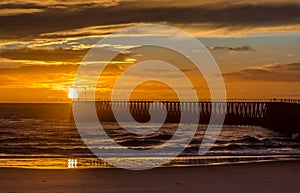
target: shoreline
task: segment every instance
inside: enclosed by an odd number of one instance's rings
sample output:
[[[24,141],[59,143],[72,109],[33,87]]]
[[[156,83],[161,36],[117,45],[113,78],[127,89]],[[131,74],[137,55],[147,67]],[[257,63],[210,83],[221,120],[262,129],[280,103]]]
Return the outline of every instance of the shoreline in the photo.
[[[127,170],[115,168],[65,169],[31,169],[9,168],[0,168],[0,176],[1,180],[0,187],[1,192],[147,192],[244,192],[299,192],[300,186],[299,182],[300,176],[300,161],[279,161],[275,162],[266,162],[238,164],[218,165],[191,167],[164,167],[147,170]]]
[[[71,158],[39,157],[41,158],[35,157],[29,158],[23,157],[15,158],[0,158],[0,168],[10,168],[33,169],[73,169],[71,168],[80,169],[91,169],[112,168],[116,168],[107,162],[102,159],[93,157],[69,157]],[[242,155],[244,156],[183,156],[177,157],[173,159],[168,163],[158,167],[161,168],[194,167],[211,166],[233,165],[246,164],[256,163],[273,162],[296,161],[300,161],[300,155],[270,155],[252,156],[248,156]],[[117,160],[113,159],[115,161],[123,163],[125,167],[130,167],[130,165],[135,164],[143,163],[145,161],[149,163],[157,161],[155,160],[168,159],[167,157],[143,157],[141,158],[118,158]],[[113,158],[105,158],[109,160]]]

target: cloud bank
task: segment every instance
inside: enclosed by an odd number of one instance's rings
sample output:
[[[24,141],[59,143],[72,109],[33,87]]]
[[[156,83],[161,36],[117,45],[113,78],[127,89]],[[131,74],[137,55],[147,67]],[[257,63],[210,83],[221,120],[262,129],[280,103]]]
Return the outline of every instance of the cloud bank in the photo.
[[[216,46],[214,47],[210,47],[207,49],[212,50],[218,50],[233,51],[255,51],[255,49],[253,49],[253,48],[249,46],[233,47],[228,47]]]
[[[252,81],[262,81],[283,82],[300,82],[300,63],[290,63],[286,64],[269,64],[262,67],[253,68],[249,68],[234,72],[230,73],[223,74],[225,78],[229,78],[233,80]]]
[[[292,30],[299,29],[300,15],[300,5],[298,1],[289,1],[285,2],[273,1],[265,1],[258,3],[246,3],[243,0],[242,3],[217,1],[213,4],[206,1],[198,4],[193,1],[189,3],[176,4],[171,0],[169,6],[162,6],[164,1],[153,3],[150,1],[122,1],[118,2],[110,1],[104,1],[88,3],[81,1],[71,1],[71,3],[58,3],[58,1],[52,1],[48,4],[44,3],[39,3],[36,1],[8,3],[0,5],[0,10],[11,10],[9,15],[2,14],[0,17],[0,25],[2,26],[1,33],[1,38],[26,38],[37,37],[41,34],[96,26],[135,23],[167,23],[175,25],[185,24],[201,24],[210,29],[223,28],[234,30],[250,29],[261,27],[265,28],[272,27],[288,27]],[[14,10],[24,9],[23,15],[18,10],[13,16]],[[28,10],[36,10],[31,12]]]

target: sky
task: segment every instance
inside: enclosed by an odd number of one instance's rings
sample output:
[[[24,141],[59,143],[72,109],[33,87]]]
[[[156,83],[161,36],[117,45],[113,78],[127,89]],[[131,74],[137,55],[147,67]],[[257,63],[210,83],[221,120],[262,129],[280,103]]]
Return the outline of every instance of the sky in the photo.
[[[251,98],[255,99],[284,98],[300,98],[300,72],[300,2],[296,0],[283,1],[277,0],[262,0],[258,1],[192,0],[183,1],[171,0],[96,0],[89,1],[77,0],[62,1],[53,0],[2,0],[0,6],[0,102],[68,102],[68,91],[74,86],[74,78],[79,65],[90,48],[101,39],[123,28],[143,24],[162,24],[176,27],[191,34],[203,43],[215,59],[221,70],[225,83],[228,98]],[[106,98],[110,95],[116,79],[130,66],[139,62],[143,57],[138,48],[127,47],[130,51],[119,54],[106,70],[103,81],[97,85],[97,98]],[[150,97],[155,98],[166,97],[174,94],[167,85],[156,82],[147,82],[136,89],[134,97]],[[175,59],[169,61],[180,63],[183,71],[190,76],[200,99],[209,97],[207,86],[201,75],[194,73],[192,68],[188,68],[187,61]],[[103,45],[102,47],[114,52],[129,45]],[[152,52],[157,55],[161,52]]]

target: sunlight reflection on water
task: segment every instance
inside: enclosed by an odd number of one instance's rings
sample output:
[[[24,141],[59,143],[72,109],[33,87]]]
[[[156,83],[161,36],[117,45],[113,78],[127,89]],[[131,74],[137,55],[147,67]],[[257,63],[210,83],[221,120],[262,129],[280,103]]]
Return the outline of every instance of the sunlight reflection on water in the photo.
[[[22,158],[13,158],[11,159],[0,159],[0,168],[21,168],[44,169],[76,169],[99,168],[113,168],[113,167],[100,159],[94,158],[81,158],[77,159],[71,158]],[[280,155],[276,156],[200,156],[196,157],[194,156],[178,157],[174,159],[169,163],[162,167],[179,167],[202,166],[217,165],[232,164],[260,162],[271,161],[299,160],[300,156],[295,156]],[[155,162],[165,158],[159,157],[155,158],[151,157],[151,158],[137,158],[115,159],[114,161],[120,162],[124,163],[129,166],[133,164],[138,164],[139,160],[141,163],[144,159],[148,159],[149,163],[153,163],[155,166]]]

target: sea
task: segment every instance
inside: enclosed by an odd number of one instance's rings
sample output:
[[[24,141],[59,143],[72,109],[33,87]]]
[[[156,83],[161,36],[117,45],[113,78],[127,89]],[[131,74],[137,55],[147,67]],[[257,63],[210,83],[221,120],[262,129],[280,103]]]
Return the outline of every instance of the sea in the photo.
[[[0,106],[0,167],[33,168],[59,169],[76,168],[113,168],[115,167],[102,158],[93,154],[93,153],[85,144],[81,137],[71,116],[72,110],[71,111],[72,104],[68,103],[2,103]],[[230,164],[236,164],[252,162],[278,161],[285,160],[294,160],[300,158],[300,145],[299,141],[289,138],[285,134],[266,128],[259,126],[235,125],[224,125],[215,143],[205,155],[198,155],[199,146],[208,125],[198,125],[198,129],[191,143],[176,157],[160,167],[182,167]],[[165,143],[172,137],[179,124],[171,123],[166,123],[158,131],[144,137],[139,137],[129,134],[116,123],[112,122],[101,123],[106,132],[120,145],[130,149],[149,149]],[[147,159],[151,161],[166,159],[163,154],[160,156],[151,157],[151,155],[144,158],[138,157],[135,159]],[[101,147],[109,151],[119,147],[106,146]],[[120,161],[124,162],[124,158]]]

